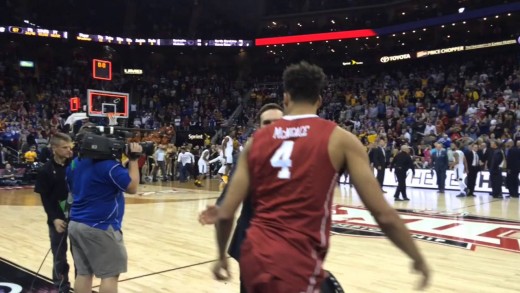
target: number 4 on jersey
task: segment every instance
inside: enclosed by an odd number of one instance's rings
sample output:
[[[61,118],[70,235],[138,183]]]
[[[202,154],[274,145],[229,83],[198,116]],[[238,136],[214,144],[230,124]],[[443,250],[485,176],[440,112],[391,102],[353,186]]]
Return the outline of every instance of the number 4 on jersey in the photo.
[[[278,173],[278,179],[290,179],[291,176],[290,169],[292,166],[292,160],[290,159],[293,149],[294,145],[294,141],[284,141],[280,147],[276,151],[270,160],[272,167],[277,168],[282,168]]]

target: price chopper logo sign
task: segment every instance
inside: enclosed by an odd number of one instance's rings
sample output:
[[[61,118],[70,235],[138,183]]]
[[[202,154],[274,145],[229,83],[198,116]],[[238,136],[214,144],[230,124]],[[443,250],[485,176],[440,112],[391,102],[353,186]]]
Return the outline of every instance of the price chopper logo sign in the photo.
[[[398,212],[415,239],[451,247],[474,250],[479,246],[507,251],[520,254],[520,222],[507,220],[473,216],[462,213],[442,213],[430,211],[422,211],[398,209]],[[381,238],[386,237],[369,212],[363,208],[336,205],[333,208],[331,233],[336,234],[363,237],[374,237]]]

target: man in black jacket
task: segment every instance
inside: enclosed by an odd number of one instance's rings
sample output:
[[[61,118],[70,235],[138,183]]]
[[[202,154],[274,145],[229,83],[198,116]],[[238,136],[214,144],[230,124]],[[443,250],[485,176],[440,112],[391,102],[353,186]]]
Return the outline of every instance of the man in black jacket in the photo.
[[[507,149],[506,152],[506,168],[507,172],[506,183],[506,187],[508,188],[510,196],[514,198],[518,198],[519,196],[518,187],[519,189],[519,178],[518,178],[520,171],[520,140],[516,142],[516,146],[512,140],[509,140],[506,144]]]
[[[240,258],[240,252],[241,246],[246,237],[246,232],[249,227],[253,214],[253,210],[250,199],[248,196],[243,203],[241,214],[237,222],[233,236],[229,245],[228,254],[238,262]],[[266,104],[260,109],[258,117],[260,123],[260,127],[266,126],[282,118],[283,114],[282,108],[276,104]],[[217,206],[221,203],[225,197],[228,185],[226,185],[220,196],[217,200]],[[240,285],[240,292],[247,292],[241,280]],[[208,207],[208,209],[213,209],[213,207]],[[231,173],[234,173],[234,167]]]
[[[384,180],[386,165],[386,142],[384,138],[380,138],[378,144],[379,145],[372,150],[373,158],[373,164],[377,171],[377,179],[382,189]],[[384,194],[385,193],[387,192],[383,190]]]
[[[489,148],[488,147],[486,143],[481,143],[479,147],[480,147],[478,154],[480,161],[481,170],[488,170],[488,164],[491,158],[492,152],[493,151]]]
[[[478,152],[479,144],[475,143],[471,145],[471,149],[467,152],[465,154],[468,167],[467,184],[468,192],[467,196],[474,196],[477,175],[481,168],[480,161],[479,150]]]
[[[493,140],[490,145],[492,150],[491,151],[490,162],[489,160],[488,165],[490,176],[490,180],[492,191],[491,195],[495,198],[502,198],[502,185],[503,181],[502,174],[502,164],[504,160],[504,155],[502,149],[497,141]]]
[[[435,151],[432,155],[432,160],[434,168],[436,173],[437,179],[437,183],[440,193],[444,193],[445,189],[446,172],[447,172],[449,163],[447,151],[448,150],[444,149],[441,143],[437,142],[435,145]]]
[[[69,191],[66,180],[66,169],[68,164],[68,160],[72,157],[72,140],[67,134],[57,133],[52,137],[50,142],[53,154],[53,158],[46,163],[39,169],[35,185],[34,191],[40,194],[43,206],[47,216],[47,221],[51,246],[51,250],[53,254],[53,281],[59,292],[69,292],[70,288],[69,278],[68,280],[69,267],[66,256],[67,252],[67,240],[66,203]]]
[[[409,199],[406,193],[406,186],[407,170],[411,169],[414,177],[415,171],[413,161],[410,155],[410,147],[407,145],[402,145],[401,150],[395,157],[391,163],[390,170],[395,169],[395,173],[398,182],[398,186],[396,190],[394,195],[395,201],[408,201]],[[398,198],[401,193],[402,195],[402,199]]]

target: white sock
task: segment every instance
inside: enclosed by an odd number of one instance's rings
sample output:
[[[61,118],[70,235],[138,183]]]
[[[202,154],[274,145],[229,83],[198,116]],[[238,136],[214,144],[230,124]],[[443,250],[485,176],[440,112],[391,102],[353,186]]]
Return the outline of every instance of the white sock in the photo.
[[[463,179],[459,179],[459,188],[461,193],[465,194],[465,190],[466,186]]]

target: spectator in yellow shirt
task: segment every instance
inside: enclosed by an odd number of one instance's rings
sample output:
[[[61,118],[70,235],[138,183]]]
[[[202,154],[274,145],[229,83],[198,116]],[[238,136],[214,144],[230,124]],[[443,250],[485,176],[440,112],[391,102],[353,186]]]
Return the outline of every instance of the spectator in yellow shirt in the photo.
[[[478,101],[479,99],[479,94],[477,90],[473,90],[472,92],[472,96],[474,101]]]
[[[378,136],[377,133],[370,133],[369,135],[368,133],[367,139],[369,144],[373,144],[376,140]]]
[[[417,89],[415,92],[415,97],[417,100],[421,100],[423,99],[425,95],[423,91],[421,89]]]
[[[27,151],[24,155],[24,156],[26,163],[34,163],[36,161],[37,157],[36,149],[35,146],[31,146],[29,151]]]

